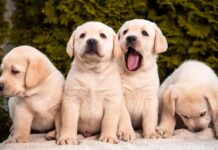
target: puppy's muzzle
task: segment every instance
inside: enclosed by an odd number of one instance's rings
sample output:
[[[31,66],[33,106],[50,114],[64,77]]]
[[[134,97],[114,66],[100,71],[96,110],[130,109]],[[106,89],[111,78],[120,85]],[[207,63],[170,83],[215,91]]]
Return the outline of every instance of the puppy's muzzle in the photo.
[[[98,55],[97,45],[98,43],[96,39],[90,38],[92,39],[88,39],[87,41],[87,45],[86,49],[85,54],[94,55]]]
[[[126,40],[127,44],[134,44],[136,42],[137,38],[136,36],[132,35],[128,36],[127,35]]]
[[[193,130],[194,132],[198,132],[203,130],[203,128],[194,128]]]

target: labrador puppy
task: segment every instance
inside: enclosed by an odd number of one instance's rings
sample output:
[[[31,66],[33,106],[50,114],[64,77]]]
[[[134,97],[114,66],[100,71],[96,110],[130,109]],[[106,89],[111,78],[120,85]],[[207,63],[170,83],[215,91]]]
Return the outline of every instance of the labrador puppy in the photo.
[[[191,60],[185,62],[170,75],[162,84],[160,88],[159,94],[161,113],[160,123],[158,129],[157,129],[160,135],[165,138],[171,136],[172,136],[176,123],[176,115],[182,119],[183,123],[190,130],[194,132],[200,131],[208,127],[212,120],[213,122],[217,137],[218,133],[218,79],[215,73],[210,67],[203,63],[196,61]]]
[[[32,47],[28,46],[20,46],[11,50],[3,59],[1,67],[2,73],[0,80],[0,95],[9,98],[9,108],[10,116],[13,122],[13,133],[6,143],[23,143],[28,142],[31,129],[42,132],[50,130],[54,127],[55,122],[59,116],[58,112],[60,107],[64,85],[64,78],[62,75],[49,60],[46,56],[36,49]],[[56,126],[57,131],[61,127]]]
[[[134,135],[134,132],[131,126],[130,117],[123,101],[123,97],[120,76],[117,64],[115,60],[121,53],[116,34],[113,29],[102,23],[98,22],[88,22],[76,28],[67,45],[67,52],[71,58],[75,56],[66,80],[62,109],[62,124],[60,136],[57,141],[57,144],[78,144],[77,133],[78,132],[84,136],[87,137],[100,132],[100,141],[111,143],[117,143],[118,141],[116,134],[118,129],[118,123],[122,124],[123,128],[119,130],[120,136],[127,140],[131,139]],[[121,117],[123,121],[119,121]]]
[[[125,22],[118,32],[118,36],[119,42],[121,46],[123,54],[119,61],[120,71],[121,76],[125,102],[131,117],[132,125],[136,129],[143,127],[143,134],[144,138],[157,138],[156,128],[158,119],[158,96],[159,80],[156,60],[158,54],[167,50],[167,43],[166,39],[159,28],[156,24],[147,20],[139,19],[136,19]]]

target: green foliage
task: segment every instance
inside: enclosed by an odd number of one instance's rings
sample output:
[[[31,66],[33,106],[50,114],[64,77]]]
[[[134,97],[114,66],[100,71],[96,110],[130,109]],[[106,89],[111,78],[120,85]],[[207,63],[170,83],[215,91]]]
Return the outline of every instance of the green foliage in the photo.
[[[36,47],[48,55],[48,56],[62,72],[66,74],[70,65],[70,59],[65,53],[66,44],[73,30],[79,25],[87,21],[94,20],[103,22],[112,27],[117,31],[123,22],[135,18],[144,18],[156,22],[167,38],[169,45],[168,51],[160,55],[158,63],[159,63],[159,72],[162,80],[178,66],[183,61],[187,59],[196,59],[204,61],[212,67],[218,72],[218,52],[217,36],[218,26],[218,14],[217,10],[218,2],[214,0],[207,1],[203,0],[194,1],[184,0],[155,0],[157,1],[147,0],[142,1],[140,0],[90,0],[86,1],[82,0],[66,0],[62,1],[52,0],[14,0],[17,8],[13,16],[13,22],[14,26],[11,32],[11,42],[16,45],[28,44]]]
[[[125,21],[136,18],[144,18],[156,22],[167,38],[169,45],[168,51],[160,55],[158,61],[160,78],[162,80],[174,70],[182,61],[189,59],[196,59],[204,61],[212,67],[218,74],[218,19],[218,11],[217,13],[218,4],[217,0],[162,0],[85,0],[66,0],[62,1],[56,0],[14,0],[16,9],[12,18],[13,27],[10,31],[10,42],[16,46],[24,44],[31,45],[39,49],[46,54],[59,69],[66,75],[70,66],[71,61],[65,51],[67,42],[72,32],[78,25],[91,20],[100,21],[112,27],[117,31],[119,28]],[[6,29],[0,28],[0,42],[4,34]],[[2,21],[0,24],[2,27]]]

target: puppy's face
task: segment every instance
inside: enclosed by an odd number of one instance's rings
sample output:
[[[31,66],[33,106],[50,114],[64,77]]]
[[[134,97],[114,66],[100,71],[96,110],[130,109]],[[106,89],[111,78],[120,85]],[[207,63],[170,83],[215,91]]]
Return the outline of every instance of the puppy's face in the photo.
[[[210,113],[208,102],[206,98],[204,97],[202,93],[199,93],[199,89],[193,90],[186,88],[180,88],[177,93],[178,93],[175,105],[175,109],[177,114],[181,117],[185,125],[192,131],[197,132],[202,130],[208,127],[211,121],[211,111]]]
[[[156,24],[151,22],[147,20],[137,19],[129,21],[128,21],[122,26],[118,32],[118,38],[122,49],[124,53],[124,57],[123,58],[125,62],[126,68],[130,71],[135,71],[143,67],[144,60],[145,60],[150,57],[154,56],[158,53],[165,51],[166,51],[167,47],[167,42],[165,38],[160,30],[156,25]]]
[[[88,22],[78,27],[73,33],[68,43],[67,48],[67,52],[71,57],[74,55],[76,59],[77,59],[84,62],[84,61],[89,62],[97,61],[97,62],[110,59],[112,56],[114,51],[120,50],[117,47],[118,43],[116,42],[117,40],[115,32],[109,27],[106,25],[102,23],[98,22]]]
[[[28,65],[26,60],[20,55],[22,54],[12,52],[12,53],[7,54],[4,58],[1,66],[2,74],[0,78],[1,90],[1,95],[8,97],[15,96],[20,94],[23,93],[23,92],[25,88],[25,77]]]
[[[42,54],[39,51],[32,47],[28,46],[20,46],[13,49],[4,57],[2,62],[1,67],[2,74],[0,78],[0,95],[7,97],[19,96],[21,97],[26,96],[26,91],[35,87],[40,83],[50,74],[51,70],[48,59]]]

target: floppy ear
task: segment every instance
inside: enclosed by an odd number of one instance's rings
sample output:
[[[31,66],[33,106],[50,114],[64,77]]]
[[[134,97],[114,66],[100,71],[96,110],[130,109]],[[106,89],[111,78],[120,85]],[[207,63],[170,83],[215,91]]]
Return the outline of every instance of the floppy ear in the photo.
[[[155,24],[155,32],[154,47],[154,52],[155,54],[160,53],[161,53],[167,50],[168,46],[167,41],[165,37],[162,33],[162,32],[159,27]]]
[[[28,62],[28,66],[25,78],[25,83],[27,88],[31,88],[36,86],[40,83],[49,75],[51,71],[49,65],[47,61],[40,57],[35,57],[37,58],[32,58],[27,60]]]
[[[114,33],[113,40],[113,56],[116,57],[120,57],[122,54],[121,46],[120,46],[117,35],[115,34]]]
[[[178,98],[178,92],[176,88],[175,89],[175,85],[171,85],[171,87],[170,85],[164,93],[163,92],[162,101],[162,112],[166,114],[165,115],[174,117],[175,115],[175,104]]]
[[[216,137],[218,137],[218,88],[217,86],[215,87],[215,86],[213,87],[208,90],[205,91],[208,92],[204,95],[206,96],[204,96],[207,101],[208,104],[211,112],[212,122],[213,122],[216,133]]]
[[[70,57],[71,59],[73,57],[74,53],[74,43],[75,37],[75,33],[73,32],[67,44],[66,53],[67,51],[67,53]]]

